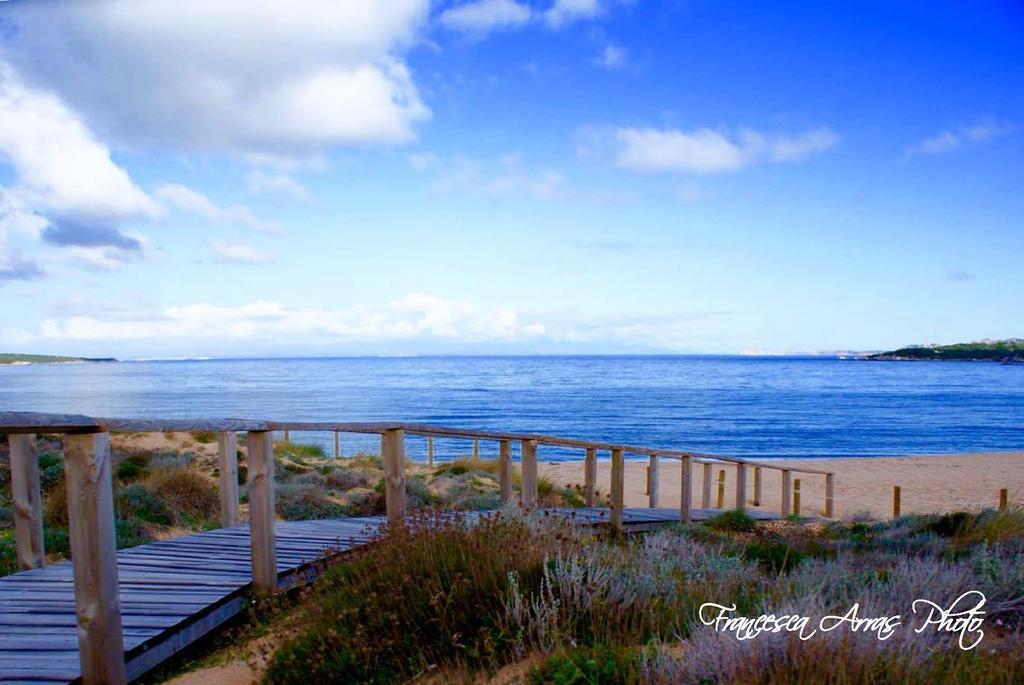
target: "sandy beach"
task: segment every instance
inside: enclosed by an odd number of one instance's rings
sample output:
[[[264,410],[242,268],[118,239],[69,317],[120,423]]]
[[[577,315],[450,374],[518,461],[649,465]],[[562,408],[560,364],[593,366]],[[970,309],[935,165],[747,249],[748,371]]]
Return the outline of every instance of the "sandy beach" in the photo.
[[[797,469],[801,467],[835,471],[835,512],[837,517],[848,517],[865,512],[874,517],[885,518],[892,514],[893,486],[901,486],[902,513],[929,513],[997,506],[999,489],[1008,488],[1010,504],[1024,505],[1024,451],[926,456],[783,460],[769,462]],[[747,506],[753,509],[780,511],[781,474],[778,470],[762,469],[762,500],[759,506],[753,505],[754,485],[753,469],[747,469]],[[680,502],[681,462],[662,458],[658,467],[659,507],[676,507]],[[824,475],[794,473],[792,478],[801,480],[801,514],[811,516],[822,515],[824,503]],[[646,491],[646,462],[626,461],[625,506],[649,506]],[[539,473],[560,484],[583,484],[583,466],[581,462],[540,463]],[[713,465],[712,507],[717,495],[716,480],[721,469],[726,473],[725,508],[735,508],[735,466],[724,463]],[[610,462],[606,459],[598,462],[597,488],[600,493],[609,492]],[[694,464],[693,502],[695,507],[701,506],[703,466]]]

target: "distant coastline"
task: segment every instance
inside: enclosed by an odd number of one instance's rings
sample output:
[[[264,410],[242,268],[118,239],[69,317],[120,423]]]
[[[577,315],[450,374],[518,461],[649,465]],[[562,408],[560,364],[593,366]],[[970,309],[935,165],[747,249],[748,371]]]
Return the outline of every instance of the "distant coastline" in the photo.
[[[1024,339],[1009,339],[995,341],[991,340],[945,345],[910,346],[887,352],[865,355],[861,359],[872,361],[991,361],[1007,364],[1024,364]]]
[[[115,358],[97,358],[50,355],[27,354],[11,353],[0,353],[0,364],[9,365],[59,364],[99,363],[100,362],[114,362],[119,361]]]

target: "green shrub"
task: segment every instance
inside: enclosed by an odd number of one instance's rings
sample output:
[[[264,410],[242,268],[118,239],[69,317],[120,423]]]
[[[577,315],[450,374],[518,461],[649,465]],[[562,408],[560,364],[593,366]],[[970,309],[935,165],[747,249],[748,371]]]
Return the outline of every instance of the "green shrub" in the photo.
[[[637,649],[603,645],[589,647],[579,647],[548,657],[545,661],[530,672],[530,684],[535,685],[633,685],[641,682],[641,660]]]
[[[472,469],[472,462],[465,460],[457,460],[443,465],[435,470],[435,475],[439,476],[441,475],[460,476],[470,472]]]
[[[135,519],[160,525],[170,525],[174,519],[174,515],[163,498],[147,489],[142,484],[133,484],[119,489],[115,496],[115,508],[119,519]]]
[[[974,517],[970,512],[959,511],[942,515],[935,520],[930,522],[923,528],[941,537],[949,538],[966,531],[974,521]]]
[[[44,501],[44,523],[51,526],[58,527],[67,527],[68,519],[65,482],[61,478],[47,494]]]
[[[559,489],[552,479],[546,476],[540,476],[537,480],[537,497],[542,500],[549,499],[559,491]]]
[[[331,488],[342,491],[350,490],[356,487],[366,486],[369,482],[369,477],[365,472],[350,468],[340,467],[332,468],[325,474],[326,478],[326,485]]]
[[[275,490],[275,506],[277,514],[285,520],[302,520],[336,518],[341,518],[351,515],[349,509],[328,499],[322,489],[316,485],[295,483],[278,485]]]
[[[806,555],[783,542],[775,542],[771,543],[753,543],[747,546],[744,554],[747,560],[757,562],[766,573],[779,574],[788,573],[795,568],[802,562]]]
[[[145,477],[149,474],[149,459],[147,455],[141,454],[135,454],[127,457],[118,464],[115,474],[118,480],[122,482],[127,483],[135,481]]]
[[[131,519],[127,520],[116,520],[115,525],[116,545],[118,549],[133,547],[145,544],[152,541],[152,537],[147,532],[144,523],[137,519]]]
[[[209,444],[217,441],[217,433],[212,431],[200,431],[192,434],[195,441],[202,444]]]
[[[5,576],[14,573],[18,571],[16,544],[13,531],[0,531],[0,576]]]
[[[413,509],[439,506],[443,503],[440,497],[429,490],[423,476],[416,476],[406,480],[406,500],[407,508],[411,510]]]
[[[47,555],[53,554],[58,555],[64,558],[70,558],[70,541],[68,531],[64,528],[44,526],[44,549]]]
[[[42,492],[48,492],[56,486],[64,477],[63,459],[59,454],[48,452],[43,452],[38,458],[40,485]]]
[[[546,556],[553,554],[562,543],[559,535],[534,531],[519,520],[485,519],[470,527],[432,517],[412,527],[417,533],[397,532],[348,563],[329,569],[315,584],[301,620],[302,632],[288,641],[273,655],[264,679],[269,683],[405,683],[428,670],[463,664],[472,668],[502,664],[513,658],[513,643],[499,624],[511,571],[530,584],[537,585]]]
[[[214,519],[219,515],[219,497],[216,486],[209,478],[202,474],[185,468],[174,468],[155,470],[145,484],[148,489],[160,497],[174,514],[178,522],[193,523]]]
[[[730,510],[721,513],[707,521],[705,525],[715,530],[726,532],[752,532],[755,528],[755,523],[754,519],[744,512],[739,510]]]
[[[300,464],[302,457],[312,457],[325,458],[326,454],[323,448],[319,444],[288,442],[281,441],[274,444],[274,450],[275,456],[280,457],[289,458],[295,461]]]

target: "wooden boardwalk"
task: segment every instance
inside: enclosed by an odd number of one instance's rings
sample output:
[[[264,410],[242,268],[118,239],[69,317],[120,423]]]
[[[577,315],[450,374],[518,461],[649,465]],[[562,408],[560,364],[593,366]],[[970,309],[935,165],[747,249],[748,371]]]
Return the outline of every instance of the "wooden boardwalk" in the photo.
[[[117,552],[117,561],[127,677],[134,680],[241,612],[247,604],[252,577],[249,527],[242,525],[161,541]],[[0,578],[0,683],[68,683],[80,678],[80,671],[72,563],[62,562]],[[315,560],[360,546],[380,535],[386,520],[384,516],[275,523],[278,581],[284,588],[307,582],[316,574]],[[625,527],[637,529],[679,521],[678,509],[627,508],[622,512]],[[583,524],[607,523],[609,509],[550,509],[550,513],[569,516]],[[697,509],[691,511],[695,520],[705,519],[717,511]],[[749,512],[757,518],[776,518],[771,513]]]

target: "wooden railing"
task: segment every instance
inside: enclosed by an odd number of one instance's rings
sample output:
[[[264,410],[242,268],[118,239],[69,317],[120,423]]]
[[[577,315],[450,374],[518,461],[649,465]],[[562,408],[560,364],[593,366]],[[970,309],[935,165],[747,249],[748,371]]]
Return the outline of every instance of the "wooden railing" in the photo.
[[[564,438],[539,434],[511,433],[398,422],[358,423],[332,422],[287,422],[240,419],[201,420],[112,418],[0,411],[0,433],[8,434],[17,556],[20,568],[32,569],[44,564],[42,505],[34,434],[62,434],[63,441],[70,542],[72,555],[82,680],[86,683],[124,683],[126,679],[118,589],[110,432],[217,432],[218,441],[221,524],[225,527],[239,524],[236,433],[247,433],[248,488],[253,590],[272,593],[277,587],[275,531],[273,432],[322,431],[334,433],[336,455],[339,433],[378,434],[385,477],[386,512],[390,526],[402,526],[405,519],[405,435],[424,436],[429,460],[433,462],[434,438],[473,439],[475,456],[479,456],[479,441],[498,441],[500,498],[503,505],[513,502],[511,442],[520,442],[521,504],[528,507],[537,503],[537,456],[540,445],[584,450],[584,497],[587,507],[596,504],[597,452],[603,451],[611,454],[610,526],[621,529],[624,503],[625,454],[647,455],[649,459],[648,491],[650,507],[658,506],[658,459],[677,459],[681,463],[680,521],[691,520],[694,463],[704,465],[701,509],[711,509],[712,469],[717,465],[735,467],[736,508],[745,509],[747,497],[747,468],[754,468],[754,505],[761,504],[762,469],[781,471],[783,517],[791,513],[792,472],[825,476],[824,516],[833,516],[834,473],[828,471],[790,468],[770,463],[677,450]],[[725,471],[720,469],[717,508],[723,507]]]

